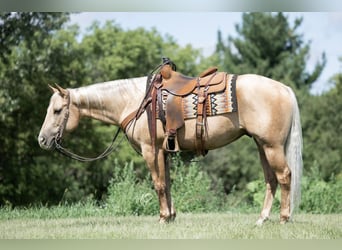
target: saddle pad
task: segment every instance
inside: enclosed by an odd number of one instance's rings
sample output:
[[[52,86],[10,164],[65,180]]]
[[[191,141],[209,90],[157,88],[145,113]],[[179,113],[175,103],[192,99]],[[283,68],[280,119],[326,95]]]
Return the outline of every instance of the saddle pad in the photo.
[[[226,88],[221,92],[216,93],[208,94],[207,105],[207,116],[213,116],[233,112],[237,112],[238,110],[237,100],[236,93],[236,81],[237,75],[227,75]],[[197,94],[192,93],[182,98],[182,110],[184,114],[184,119],[189,119],[196,118],[197,114],[197,104],[198,100]],[[163,90],[162,93],[163,110],[166,111],[166,103],[169,93]]]

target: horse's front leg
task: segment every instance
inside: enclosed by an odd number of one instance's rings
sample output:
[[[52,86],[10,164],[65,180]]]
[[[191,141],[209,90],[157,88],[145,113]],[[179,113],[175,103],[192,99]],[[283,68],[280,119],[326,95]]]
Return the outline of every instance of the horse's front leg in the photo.
[[[171,213],[170,220],[173,221],[175,220],[176,216],[176,211],[173,202],[171,194],[171,181],[170,174],[171,158],[169,157],[164,153],[163,159],[164,158],[165,176],[166,186],[168,187],[167,192],[168,201],[168,205],[170,209]]]
[[[152,147],[146,147],[143,151],[143,156],[149,168],[152,178],[155,190],[158,196],[160,209],[160,223],[168,222],[175,219],[176,213],[172,202],[171,195],[170,169],[163,149],[156,149],[156,153],[152,151]]]

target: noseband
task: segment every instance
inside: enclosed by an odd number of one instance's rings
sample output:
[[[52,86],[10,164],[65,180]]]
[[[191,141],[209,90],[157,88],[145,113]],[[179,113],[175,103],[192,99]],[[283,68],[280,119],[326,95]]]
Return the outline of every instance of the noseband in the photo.
[[[66,112],[65,112],[63,121],[62,122],[59,127],[58,131],[55,137],[55,146],[58,151],[62,154],[70,158],[83,162],[89,162],[105,158],[106,157],[118,148],[122,141],[124,137],[123,136],[115,148],[114,143],[117,138],[119,134],[121,129],[119,127],[114,136],[111,143],[104,151],[104,152],[97,156],[93,158],[84,157],[74,153],[68,150],[61,145],[62,137],[68,121],[70,113],[70,92],[66,89],[67,93],[66,95],[67,101]]]

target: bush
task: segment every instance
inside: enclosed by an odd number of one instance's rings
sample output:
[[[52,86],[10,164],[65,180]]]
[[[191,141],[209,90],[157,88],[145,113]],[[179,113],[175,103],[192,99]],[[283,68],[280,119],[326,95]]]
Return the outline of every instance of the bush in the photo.
[[[342,178],[341,174],[336,177],[333,174],[328,182],[324,181],[319,169],[320,169],[316,161],[307,177],[303,177],[302,182],[302,199],[300,208],[305,212],[316,213],[342,213],[342,191]]]
[[[133,161],[121,168],[116,165],[114,172],[114,177],[111,179],[108,190],[108,197],[106,201],[106,208],[114,215],[153,215],[157,214],[158,210],[158,202],[156,199],[156,195],[154,191],[148,178],[142,181],[138,181],[136,174],[133,167]]]
[[[342,174],[336,177],[332,175],[329,181],[324,181],[322,174],[320,173],[318,164],[317,162],[313,164],[311,171],[307,173],[302,179],[302,195],[300,209],[302,212],[311,213],[320,213],[324,214],[333,213],[342,213],[342,208],[341,202],[342,198]],[[235,207],[240,211],[255,212],[262,208],[266,188],[263,178],[255,181],[249,182],[246,186],[246,190],[242,191],[234,192],[228,195],[228,203]],[[278,187],[273,205],[273,212],[279,211],[280,205],[280,188]]]
[[[200,165],[196,161],[186,165],[177,155],[173,158],[173,164],[171,168],[172,194],[173,200],[177,211],[184,213],[190,212],[194,213],[232,210],[247,212],[259,212],[262,207],[265,193],[265,184],[262,178],[248,183],[244,191],[232,191],[227,197],[224,193],[222,184],[220,189],[214,191],[211,187],[212,183],[208,175],[202,170]],[[108,197],[106,201],[106,208],[112,215],[155,215],[159,213],[159,207],[158,198],[153,188],[153,185],[149,174],[145,179],[139,181],[133,167],[133,161],[123,167],[119,167],[117,162],[115,165],[114,176],[110,183],[108,191]],[[311,171],[304,176],[302,180],[302,199],[300,207],[301,211],[309,213],[342,213],[342,208],[341,202],[342,198],[342,175],[335,177],[333,174],[328,182],[324,181],[319,171],[318,164],[314,164]],[[279,211],[280,205],[280,188],[278,188],[273,206],[273,212]]]
[[[244,190],[237,190],[233,187],[232,191],[228,194],[227,198],[227,202],[226,206],[229,206],[229,210],[232,211],[251,213],[259,213],[262,208],[264,200],[266,186],[264,181],[260,176],[260,179],[247,183],[247,184]],[[273,212],[279,211],[280,201],[280,190],[276,193],[272,208],[273,208]]]
[[[212,190],[210,177],[202,170],[198,162],[190,162],[188,167],[178,156],[173,157],[173,164],[171,172],[171,176],[173,181],[172,186],[172,195],[177,211],[182,212],[206,212],[221,211],[224,204],[225,197],[222,184],[221,186],[222,190]]]
[[[211,184],[210,178],[200,168],[199,164],[193,162],[186,166],[177,155],[173,160],[173,164],[171,168],[172,190],[172,196],[177,212],[206,212],[219,211],[223,203],[223,192],[215,192],[210,188]],[[159,214],[159,205],[158,198],[154,190],[150,175],[142,181],[138,181],[133,166],[132,162],[121,168],[115,167],[114,177],[110,182],[108,192],[108,196],[105,207],[114,215],[154,215]]]

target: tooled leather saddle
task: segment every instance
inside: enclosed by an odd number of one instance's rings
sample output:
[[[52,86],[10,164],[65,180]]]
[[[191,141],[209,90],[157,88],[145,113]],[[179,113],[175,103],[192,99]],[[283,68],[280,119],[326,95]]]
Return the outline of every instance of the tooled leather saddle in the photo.
[[[197,100],[196,115],[196,129],[195,146],[197,155],[205,155],[207,152],[204,146],[205,140],[203,132],[207,130],[206,126],[207,110],[208,94],[223,92],[226,88],[227,78],[227,73],[223,72],[218,72],[216,67],[209,68],[203,72],[197,77],[189,77],[177,72],[174,63],[165,57],[163,63],[159,68],[159,72],[155,74],[151,83],[147,88],[147,92],[144,100],[139,109],[124,120],[121,125],[125,129],[128,123],[134,118],[138,119],[141,114],[146,110],[148,117],[148,122],[152,143],[152,147],[155,147],[156,139],[156,120],[160,119],[163,124],[165,132],[165,136],[163,144],[163,149],[168,152],[178,152],[180,149],[177,136],[177,130],[185,125],[185,117],[182,100],[190,95],[195,95]],[[167,98],[164,100],[165,93],[167,93]]]
[[[196,134],[195,143],[197,154],[205,155],[203,133],[206,128],[206,101],[209,94],[223,91],[226,86],[226,73],[222,72],[217,72],[217,68],[210,68],[205,71],[198,77],[189,77],[185,76],[180,73],[173,71],[170,65],[166,64],[162,68],[160,72],[162,79],[161,85],[157,90],[157,97],[163,91],[169,92],[165,105],[165,130],[166,134],[163,145],[164,149],[169,152],[176,152],[180,150],[178,143],[177,130],[183,126],[184,126],[185,122],[184,114],[182,106],[182,99],[186,96],[193,94],[197,94],[197,101]]]

